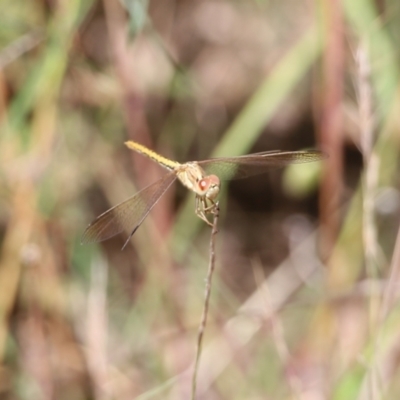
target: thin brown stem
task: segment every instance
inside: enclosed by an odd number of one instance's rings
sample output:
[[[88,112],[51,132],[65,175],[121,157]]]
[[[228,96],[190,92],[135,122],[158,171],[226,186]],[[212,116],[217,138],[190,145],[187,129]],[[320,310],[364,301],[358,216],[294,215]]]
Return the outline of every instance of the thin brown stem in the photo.
[[[0,55],[0,69],[2,69],[14,61],[25,53],[37,46],[40,42],[44,40],[44,34],[39,30],[35,30],[24,35],[20,37],[14,41],[8,46],[1,50]]]
[[[324,15],[325,39],[325,50],[323,54],[323,87],[319,104],[321,104],[320,115],[320,146],[330,154],[324,165],[323,177],[321,181],[320,203],[321,225],[320,253],[323,259],[328,260],[334,246],[339,229],[338,209],[340,205],[343,183],[343,123],[342,106],[343,102],[344,60],[345,55],[344,48],[344,28],[342,2],[338,0],[326,0],[321,2]]]
[[[206,327],[209,305],[211,290],[212,278],[215,267],[215,240],[218,229],[219,207],[217,202],[213,211],[213,222],[211,235],[210,239],[209,256],[209,264],[208,271],[206,279],[205,292],[205,298],[201,322],[199,326],[197,341],[196,355],[193,372],[192,379],[192,385],[191,400],[195,399],[196,392],[197,376],[198,369],[202,348],[203,339],[204,333]]]
[[[371,287],[370,290],[371,294],[369,300],[369,326],[370,334],[373,339],[374,349],[371,359],[367,383],[369,387],[369,398],[374,399],[381,398],[382,389],[381,387],[377,360],[377,356],[379,349],[379,335],[376,334],[377,321],[381,299],[379,295],[372,295],[377,292],[376,287],[378,283],[379,251],[374,209],[375,205],[374,199],[377,191],[378,183],[379,161],[378,155],[374,148],[375,138],[373,108],[373,97],[371,85],[371,69],[368,57],[368,49],[365,43],[360,43],[356,55],[357,77],[357,90],[359,106],[360,135],[365,171],[362,185],[363,197],[363,241],[365,266]]]

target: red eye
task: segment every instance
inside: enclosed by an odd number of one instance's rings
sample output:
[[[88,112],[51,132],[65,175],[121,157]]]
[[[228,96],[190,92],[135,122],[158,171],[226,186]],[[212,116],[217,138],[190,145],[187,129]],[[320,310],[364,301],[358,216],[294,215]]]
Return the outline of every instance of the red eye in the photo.
[[[203,178],[199,183],[200,188],[204,190],[207,186],[207,183]]]

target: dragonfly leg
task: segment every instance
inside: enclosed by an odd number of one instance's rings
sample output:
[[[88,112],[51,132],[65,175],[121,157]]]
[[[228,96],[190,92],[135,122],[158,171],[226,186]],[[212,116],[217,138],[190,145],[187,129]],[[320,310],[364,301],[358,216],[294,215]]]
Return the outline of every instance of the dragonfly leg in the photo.
[[[216,214],[218,209],[218,202],[215,202],[210,199],[203,198],[199,196],[196,196],[196,203],[195,207],[196,215],[206,222],[209,226],[213,226],[213,225],[208,219],[206,215],[207,214]],[[207,204],[207,199],[210,203],[211,204]]]
[[[205,213],[216,214],[216,212],[218,208],[218,202],[215,202],[210,199],[209,198],[210,203],[211,204],[207,206],[206,203],[206,201],[204,201],[205,207],[203,209]]]
[[[213,224],[207,219],[206,214],[207,213],[209,208],[206,203],[205,199],[198,196],[196,196],[195,205],[195,209],[196,215],[200,218],[210,226],[213,226]]]

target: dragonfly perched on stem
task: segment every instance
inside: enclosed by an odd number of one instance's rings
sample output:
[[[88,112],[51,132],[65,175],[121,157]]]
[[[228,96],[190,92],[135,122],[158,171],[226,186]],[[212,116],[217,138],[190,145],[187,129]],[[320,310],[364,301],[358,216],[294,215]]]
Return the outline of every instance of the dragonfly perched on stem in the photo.
[[[101,214],[87,227],[83,234],[82,243],[99,242],[110,238],[124,231],[131,231],[129,236],[123,247],[124,248],[151,210],[176,179],[180,180],[183,185],[195,193],[195,213],[209,225],[213,226],[206,215],[215,213],[221,180],[225,180],[243,178],[264,173],[272,167],[280,167],[295,163],[303,163],[322,160],[326,158],[326,154],[318,150],[292,151],[269,151],[234,157],[215,158],[206,160],[181,163],[168,159],[134,141],[125,142],[127,147],[153,160],[169,171],[168,173],[130,198]]]

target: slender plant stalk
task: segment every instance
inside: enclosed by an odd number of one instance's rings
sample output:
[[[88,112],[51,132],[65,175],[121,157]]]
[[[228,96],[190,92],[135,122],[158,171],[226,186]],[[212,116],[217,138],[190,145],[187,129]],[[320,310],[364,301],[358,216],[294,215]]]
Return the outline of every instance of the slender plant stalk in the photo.
[[[378,254],[379,252],[374,210],[374,198],[377,190],[378,182],[379,160],[378,156],[374,148],[375,137],[372,93],[372,89],[370,84],[371,74],[371,70],[368,57],[368,49],[365,43],[361,43],[358,48],[356,55],[357,75],[357,87],[359,107],[361,148],[363,154],[365,173],[362,187],[363,193],[363,240],[365,264],[367,273],[370,278],[371,294],[369,305],[369,317],[370,333],[374,338],[374,352],[372,356],[369,374],[367,376],[367,382],[370,394],[370,399],[374,399],[381,398],[381,388],[377,366],[376,354],[378,350],[378,335],[376,335],[376,325],[380,302],[379,297],[371,293],[377,293],[375,290],[378,280]]]
[[[363,186],[363,232],[364,252],[366,267],[372,279],[377,277],[377,268],[379,264],[379,254],[376,227],[374,216],[374,197],[377,190],[378,182],[379,160],[378,155],[374,149],[374,144],[375,140],[372,89],[370,84],[371,74],[371,69],[369,63],[367,49],[361,44],[358,49],[356,54],[357,70],[357,76],[358,80],[357,85],[359,108],[361,145],[364,161],[365,170]]]
[[[213,211],[213,223],[211,235],[210,239],[209,256],[209,264],[208,271],[206,279],[205,292],[205,298],[201,322],[199,326],[197,341],[196,355],[193,372],[192,379],[192,385],[191,400],[195,400],[196,389],[198,368],[202,349],[203,337],[206,326],[208,313],[211,290],[212,278],[215,267],[215,240],[218,229],[219,207],[217,202]]]
[[[24,35],[20,37],[14,41],[9,45],[1,50],[0,57],[0,68],[2,69],[14,61],[25,53],[29,51],[38,45],[44,38],[43,33],[39,30],[35,30]]]

